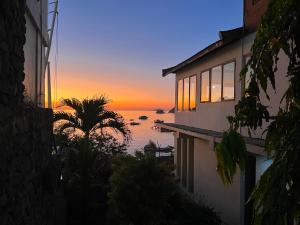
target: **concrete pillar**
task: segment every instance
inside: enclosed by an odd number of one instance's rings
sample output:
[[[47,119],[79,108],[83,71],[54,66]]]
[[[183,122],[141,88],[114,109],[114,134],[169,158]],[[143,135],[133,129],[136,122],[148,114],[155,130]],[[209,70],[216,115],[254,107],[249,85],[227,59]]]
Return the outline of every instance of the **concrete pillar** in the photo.
[[[188,155],[187,159],[188,163],[188,187],[187,187],[189,192],[192,193],[194,192],[194,139],[193,137],[189,137],[188,140]]]
[[[181,182],[183,187],[186,187],[187,185],[187,137],[185,136],[182,137],[181,146],[181,156],[182,158],[181,163],[182,167],[181,172]]]
[[[176,175],[179,177],[181,177],[181,139],[182,138],[178,137],[176,139],[176,149],[175,153],[176,163],[175,161],[176,169]]]

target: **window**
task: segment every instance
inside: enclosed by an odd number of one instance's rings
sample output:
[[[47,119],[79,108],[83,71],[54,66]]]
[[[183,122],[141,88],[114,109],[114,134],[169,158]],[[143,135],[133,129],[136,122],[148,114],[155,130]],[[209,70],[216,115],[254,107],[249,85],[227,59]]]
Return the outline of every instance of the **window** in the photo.
[[[190,94],[189,98],[190,106],[189,105],[190,110],[196,110],[196,92],[197,88],[196,81],[196,75],[190,77],[190,86],[189,84],[190,90]]]
[[[177,111],[182,111],[183,109],[183,80],[179,80],[177,86]]]
[[[183,97],[184,105],[183,103],[184,107],[184,110],[187,111],[189,110],[189,77],[188,77],[184,79],[184,99]]]
[[[209,71],[208,71],[201,73],[201,98],[200,96],[201,102],[208,102],[210,99],[210,82]]]
[[[201,83],[200,98],[201,102],[219,102],[227,100],[235,100],[235,63],[234,61],[222,65],[216,66],[211,69],[206,71],[201,74]]]
[[[221,88],[222,82],[222,68],[221,66],[217,66],[217,67],[212,68],[211,73],[211,102],[220,102],[222,97],[222,91],[221,93],[222,87]]]
[[[249,86],[250,80],[250,74],[253,73],[252,67],[251,69],[248,65],[248,69],[247,72],[245,76],[244,87],[245,91]],[[250,59],[250,56],[246,56],[245,59],[245,65],[247,64]]]
[[[233,62],[226,64],[223,67],[223,90],[222,88],[223,93],[222,94],[223,100],[230,100],[234,99],[234,89],[235,67],[235,63]]]
[[[177,111],[181,111],[196,110],[196,96],[197,86],[196,75],[189,77],[179,80],[177,84]]]

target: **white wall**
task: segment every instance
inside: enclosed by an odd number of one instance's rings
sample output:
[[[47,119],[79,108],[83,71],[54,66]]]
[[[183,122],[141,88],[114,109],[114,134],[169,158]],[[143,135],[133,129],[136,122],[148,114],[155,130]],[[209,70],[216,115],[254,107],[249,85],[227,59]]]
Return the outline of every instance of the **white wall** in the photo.
[[[250,53],[251,46],[255,37],[255,33],[245,37],[242,44],[242,40],[236,42],[236,43],[229,45],[194,64],[185,68],[176,74],[176,84],[179,79],[197,74],[197,107],[195,112],[191,111],[175,112],[175,123],[211,130],[222,132],[229,127],[227,116],[234,114],[234,107],[240,99],[242,94],[242,83],[239,75],[243,65],[244,56]],[[200,103],[200,73],[222,63],[227,62],[234,59],[236,63],[235,80],[235,100],[231,101],[212,103]],[[288,80],[284,76],[288,59],[282,52],[281,54],[276,78],[277,86],[276,93],[269,88],[271,102],[268,102],[266,98],[262,93],[261,97],[263,102],[270,107],[271,114],[275,115],[278,110],[280,99],[288,85]],[[266,123],[261,130],[257,131],[253,136],[261,137],[262,131],[266,126]],[[176,106],[177,104],[177,91],[175,91]],[[247,136],[247,132],[243,129],[242,134]]]
[[[24,46],[24,51],[25,61],[24,66],[25,78],[24,82],[26,95],[33,101],[35,102],[36,98],[36,94],[37,90],[36,90],[37,62],[36,39],[37,37],[36,30],[33,24],[29,18],[27,14],[25,15],[26,19],[26,42]]]
[[[195,137],[194,142],[194,197],[196,201],[199,200],[205,204],[213,207],[216,211],[221,213],[222,219],[227,223],[231,225],[240,225],[240,171],[235,175],[233,184],[230,186],[224,186],[216,170],[217,164],[215,153],[211,148],[210,150],[208,141],[202,140]]]
[[[45,106],[45,75],[44,71],[45,65],[45,51],[48,39],[47,28],[47,23],[48,11],[47,13],[48,1],[44,0],[39,1],[35,0],[26,0],[27,8],[25,17],[26,21],[26,41],[23,49],[24,49],[25,62],[24,65],[25,78],[24,83],[25,89],[25,93],[35,105],[43,107]]]

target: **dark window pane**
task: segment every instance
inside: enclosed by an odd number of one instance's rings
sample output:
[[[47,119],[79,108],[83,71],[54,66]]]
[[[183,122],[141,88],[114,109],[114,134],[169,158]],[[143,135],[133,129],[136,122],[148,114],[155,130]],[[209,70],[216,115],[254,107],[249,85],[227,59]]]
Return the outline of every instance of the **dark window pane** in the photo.
[[[201,73],[201,98],[200,96],[201,102],[205,102],[209,101],[210,94],[210,90],[209,85],[210,85],[209,76],[209,71],[208,71]]]
[[[189,110],[189,77],[187,78],[185,78],[184,81],[184,110]]]
[[[233,62],[231,63],[229,63],[223,66],[223,99],[226,100],[234,99],[234,85],[235,63]]]
[[[222,68],[221,66],[217,66],[217,67],[212,68],[211,73],[211,102],[217,102],[221,101],[221,91],[222,73]]]
[[[190,110],[195,110],[196,108],[196,76],[192,76],[191,78],[190,76]]]
[[[179,80],[178,82],[177,89],[177,111],[182,111],[183,109],[183,80]]]

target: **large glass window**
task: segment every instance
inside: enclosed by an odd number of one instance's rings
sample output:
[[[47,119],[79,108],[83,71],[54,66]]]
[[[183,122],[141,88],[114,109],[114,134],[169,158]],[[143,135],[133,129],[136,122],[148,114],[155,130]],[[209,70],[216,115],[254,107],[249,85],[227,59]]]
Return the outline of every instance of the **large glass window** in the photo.
[[[217,66],[217,67],[212,68],[211,73],[211,102],[217,102],[221,101],[221,94],[222,86],[221,88],[222,82],[222,68],[221,66]]]
[[[253,71],[251,67],[250,69],[249,65],[248,68],[247,72],[245,76],[245,81],[244,85],[245,91],[248,87],[250,82],[250,75]],[[245,59],[245,65],[247,64],[250,59],[250,56],[246,56]]]
[[[235,63],[233,62],[226,64],[223,67],[223,100],[230,100],[234,99],[234,82],[235,74]]]
[[[190,104],[190,110],[196,110],[196,76],[191,76],[190,79],[190,102],[189,100]]]
[[[210,99],[210,82],[209,71],[208,71],[201,73],[201,98],[200,96],[201,102],[208,102]]]
[[[188,77],[184,79],[184,102],[183,106],[184,104],[184,109],[185,111],[189,110],[189,77]]]
[[[177,111],[182,111],[183,109],[183,80],[179,80],[177,86]]]

